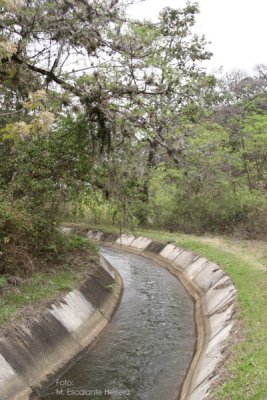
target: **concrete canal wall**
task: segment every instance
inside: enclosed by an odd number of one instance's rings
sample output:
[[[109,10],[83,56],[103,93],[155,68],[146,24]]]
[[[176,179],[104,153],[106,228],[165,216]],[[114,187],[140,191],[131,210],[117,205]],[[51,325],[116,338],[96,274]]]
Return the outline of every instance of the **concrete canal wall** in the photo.
[[[78,289],[74,290],[66,295],[58,303],[54,304],[37,318],[32,321],[30,326],[22,325],[7,337],[0,337],[0,400],[27,400],[33,391],[38,393],[38,389],[47,378],[58,371],[74,357],[79,355],[86,347],[94,342],[97,337],[109,322],[120,300],[123,288],[123,284],[120,275],[106,260],[101,259],[101,266],[90,269],[87,277]]]

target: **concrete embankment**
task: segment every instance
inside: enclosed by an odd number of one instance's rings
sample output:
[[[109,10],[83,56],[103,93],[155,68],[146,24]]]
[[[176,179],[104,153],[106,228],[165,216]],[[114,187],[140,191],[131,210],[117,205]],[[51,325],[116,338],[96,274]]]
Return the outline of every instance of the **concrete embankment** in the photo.
[[[167,269],[180,280],[195,302],[195,315],[197,334],[194,357],[188,370],[179,396],[179,400],[200,400],[207,399],[211,387],[219,376],[218,368],[224,360],[224,354],[230,338],[235,323],[234,318],[235,310],[236,290],[230,279],[218,265],[190,251],[184,250],[171,243],[165,244],[153,241],[147,238],[124,235],[110,235],[105,233],[92,231],[82,231],[76,233],[81,233],[91,239],[147,257],[155,261]]]
[[[101,265],[90,270],[86,278],[79,288],[65,295],[63,299],[54,304],[37,318],[31,321],[30,325],[25,323],[20,325],[10,336],[0,338],[0,400],[27,400],[33,392],[38,393],[38,389],[49,377],[57,372],[74,357],[78,356],[85,348],[94,342],[97,337],[109,322],[120,300],[123,288],[123,284],[119,273],[102,258]]]

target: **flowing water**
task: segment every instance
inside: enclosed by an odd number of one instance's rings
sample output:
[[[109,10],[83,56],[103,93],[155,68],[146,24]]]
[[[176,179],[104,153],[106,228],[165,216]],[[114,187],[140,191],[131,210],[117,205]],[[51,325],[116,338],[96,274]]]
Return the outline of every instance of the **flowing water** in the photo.
[[[120,305],[112,321],[104,331],[93,348],[89,349],[70,369],[47,389],[42,399],[53,400],[79,400],[83,399],[96,400],[108,399],[121,400],[176,400],[185,374],[192,358],[195,340],[195,330],[192,301],[176,278],[163,268],[146,258],[128,253],[107,248],[101,248],[101,253],[120,273],[124,282],[124,291]]]

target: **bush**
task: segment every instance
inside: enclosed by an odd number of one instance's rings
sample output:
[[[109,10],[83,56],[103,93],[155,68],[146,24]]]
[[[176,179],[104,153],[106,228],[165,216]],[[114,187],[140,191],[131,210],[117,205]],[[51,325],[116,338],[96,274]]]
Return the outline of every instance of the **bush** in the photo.
[[[32,213],[26,209],[25,205],[22,200],[13,201],[12,204],[0,198],[0,273],[5,274],[30,275],[34,270],[38,261],[42,257],[48,260],[58,254],[63,249],[64,245],[63,237],[55,225],[52,221],[37,213]]]
[[[233,188],[229,182],[205,182],[195,190],[192,182],[181,179],[174,194],[173,187],[169,188],[165,185],[164,190],[158,188],[150,202],[150,215],[152,215],[154,227],[159,228],[167,229],[171,231],[179,230],[188,233],[194,233],[203,234],[207,232],[213,233],[234,234],[243,238],[267,238],[267,212],[266,197],[263,192],[256,190],[250,192],[244,187]]]

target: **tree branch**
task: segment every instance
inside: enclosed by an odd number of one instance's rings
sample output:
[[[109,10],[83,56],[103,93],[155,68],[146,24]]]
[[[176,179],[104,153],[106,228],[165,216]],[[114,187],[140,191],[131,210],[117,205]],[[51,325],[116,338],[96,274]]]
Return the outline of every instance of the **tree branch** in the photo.
[[[38,67],[26,62],[19,58],[17,54],[12,55],[12,60],[16,62],[17,64],[24,65],[29,69],[42,75],[45,76],[61,86],[65,90],[69,91],[81,99],[84,95],[84,93],[76,87],[65,81],[54,74],[52,70],[48,71],[42,68]]]

